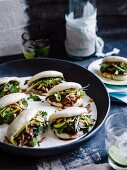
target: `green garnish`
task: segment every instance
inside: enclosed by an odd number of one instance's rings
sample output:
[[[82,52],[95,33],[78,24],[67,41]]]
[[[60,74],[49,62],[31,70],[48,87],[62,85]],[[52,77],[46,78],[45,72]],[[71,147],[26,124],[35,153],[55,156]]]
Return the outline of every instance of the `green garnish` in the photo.
[[[13,93],[19,92],[20,88],[19,87],[19,82],[15,81],[11,81],[7,84],[9,84],[10,92]]]
[[[105,72],[109,67],[109,65],[107,64],[101,64],[100,67],[101,65],[100,70],[101,72]]]
[[[111,73],[115,75],[124,74],[122,73],[127,73],[127,64],[120,62],[122,63],[118,62],[113,62],[115,63],[106,63],[100,64],[101,68],[100,66],[100,70],[103,74],[103,72],[107,72]]]
[[[38,136],[45,132],[46,129],[48,125],[47,122],[47,112],[43,111],[39,111],[34,118],[30,120],[27,124],[22,127],[12,139],[14,139],[11,141],[12,143],[13,144],[22,146],[26,145],[24,146],[29,146],[33,147],[37,144],[39,145],[40,140],[39,142]],[[31,130],[32,128],[32,132]],[[25,139],[24,137],[25,135]]]
[[[21,99],[23,105],[27,108],[28,107],[28,103],[25,99]]]
[[[20,88],[19,83],[18,81],[11,80],[13,81],[9,81],[8,83],[0,84],[0,97],[2,97],[8,94],[13,93],[20,92]]]
[[[24,85],[26,85],[27,84],[29,80],[25,80]]]
[[[83,131],[84,135],[85,134],[89,131],[89,127],[92,126],[93,126],[93,124],[92,120],[89,116],[83,115],[79,115],[81,116],[77,116],[68,118],[59,118],[53,122],[51,123],[51,127],[54,132],[54,133],[58,133],[59,134],[64,133],[73,134],[78,132],[79,131]],[[85,123],[81,123],[80,123],[80,121],[83,122]],[[58,121],[59,123],[56,122]],[[80,125],[82,124],[82,126]]]
[[[40,113],[42,118],[43,117],[47,116],[48,113],[45,111],[39,111],[39,115]]]
[[[57,92],[54,93],[50,95],[52,97],[57,101],[59,102],[64,99],[65,99],[67,95],[71,95],[71,94],[80,96],[82,99],[85,95],[85,90],[86,92],[87,88],[89,85],[85,87],[84,87],[81,89],[69,89]]]
[[[10,110],[6,111],[0,115],[0,125],[5,124],[3,123],[9,124],[13,121],[14,117],[14,114],[11,110],[9,111]]]
[[[42,78],[44,79],[40,79],[36,81],[32,82],[32,85],[31,83],[30,88],[37,87],[35,88],[40,89],[45,85],[56,85],[63,82],[64,80],[64,78]]]
[[[10,124],[14,119],[20,112],[21,110],[20,105],[17,101],[17,103],[11,104],[7,106],[3,107],[5,108],[0,109],[0,124],[4,124],[5,123]]]
[[[41,101],[41,99],[36,95],[30,94],[28,98],[28,99],[32,99],[34,101]]]

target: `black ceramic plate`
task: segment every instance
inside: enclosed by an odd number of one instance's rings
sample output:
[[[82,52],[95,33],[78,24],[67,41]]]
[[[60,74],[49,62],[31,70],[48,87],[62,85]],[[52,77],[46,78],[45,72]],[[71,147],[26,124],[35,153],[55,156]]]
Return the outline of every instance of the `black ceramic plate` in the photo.
[[[27,76],[31,76],[35,74],[44,70],[55,70],[63,72],[64,76],[65,76],[67,81],[72,81],[80,83],[83,86],[90,84],[90,85],[87,91],[87,95],[91,97],[94,101],[96,105],[97,109],[97,121],[92,131],[82,138],[76,141],[66,145],[57,147],[47,148],[44,149],[40,148],[29,148],[17,147],[10,145],[5,144],[0,142],[0,148],[9,152],[18,154],[22,155],[37,156],[44,156],[56,154],[71,150],[82,144],[87,140],[95,135],[100,127],[101,127],[105,120],[109,111],[110,103],[108,94],[103,84],[94,74],[82,67],[72,63],[65,61],[53,59],[31,59],[29,60],[19,60],[3,64],[0,65],[0,77],[7,76],[20,76],[18,77]]]

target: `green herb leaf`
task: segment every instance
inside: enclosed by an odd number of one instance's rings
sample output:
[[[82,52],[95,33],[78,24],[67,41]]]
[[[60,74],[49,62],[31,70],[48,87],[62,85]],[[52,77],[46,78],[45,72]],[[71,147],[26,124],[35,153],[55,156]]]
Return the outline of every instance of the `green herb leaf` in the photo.
[[[0,84],[0,90],[1,92],[4,88],[4,85],[6,84]]]
[[[34,81],[30,87],[33,88],[33,87],[37,87],[37,89],[39,89],[43,87],[45,85],[51,85],[49,84],[55,85],[63,82],[64,80],[64,78],[42,78],[44,79],[40,79],[36,81]]]
[[[28,99],[32,99],[34,101],[41,101],[41,99],[36,95],[30,94],[28,98]]]
[[[27,84],[29,80],[25,80],[24,85],[26,85]]]
[[[51,128],[53,129],[54,133],[56,133],[61,134],[63,131],[67,126],[66,122],[65,124],[62,124],[64,125],[59,128],[55,128],[52,124]]]
[[[11,112],[6,112],[6,114],[4,118],[4,123],[10,124],[13,120],[14,118],[13,112],[9,111]]]
[[[8,84],[10,91],[10,93],[14,93],[19,92],[20,88],[19,86],[19,82],[15,81],[10,81]]]
[[[4,92],[2,90],[0,93],[0,98],[4,96]]]
[[[107,70],[107,68],[110,66],[107,64],[101,64],[100,70],[102,73]]]
[[[43,111],[39,111],[39,115],[40,113],[42,117],[47,116],[49,114],[47,112]]]
[[[39,141],[35,138],[33,138],[30,142],[29,140],[29,145],[33,147],[38,143],[39,145]]]
[[[114,66],[118,71],[125,72],[127,71],[127,69],[123,68],[119,67],[121,66],[115,65]]]
[[[35,137],[42,133],[43,131],[43,126],[40,126],[40,124],[36,124],[33,128],[33,132],[34,136]]]
[[[23,105],[27,108],[28,106],[28,102],[24,99],[21,100]]]
[[[5,111],[1,116],[0,114],[0,125],[4,123],[10,124],[12,122],[14,118],[14,116],[13,112],[9,111]],[[4,113],[4,118],[3,116]]]

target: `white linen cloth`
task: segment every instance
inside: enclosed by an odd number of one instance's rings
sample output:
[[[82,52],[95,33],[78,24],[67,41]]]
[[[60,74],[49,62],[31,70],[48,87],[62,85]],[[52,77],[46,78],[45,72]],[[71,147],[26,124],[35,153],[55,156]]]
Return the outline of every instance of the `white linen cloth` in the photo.
[[[24,31],[24,27],[27,25],[28,17],[25,11],[27,7],[26,2],[23,0],[0,0],[0,56],[12,55],[13,54],[18,54],[22,52],[22,43],[21,36]]]
[[[84,5],[83,9],[83,13],[81,14],[82,16],[78,18],[75,18],[74,13],[75,12],[70,12],[69,15],[65,15],[66,25],[66,35],[65,46],[67,53],[73,56],[77,56],[84,57],[88,56],[94,53],[95,52],[95,48],[96,30],[96,19],[97,11],[91,3],[88,2]],[[76,11],[79,12],[81,11]]]

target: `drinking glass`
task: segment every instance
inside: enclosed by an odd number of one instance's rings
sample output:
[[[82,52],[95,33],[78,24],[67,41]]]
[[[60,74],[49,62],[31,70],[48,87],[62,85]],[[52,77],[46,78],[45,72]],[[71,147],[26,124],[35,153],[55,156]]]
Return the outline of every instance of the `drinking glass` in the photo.
[[[122,112],[113,114],[106,120],[105,125],[105,138],[106,150],[108,154],[108,159],[109,163],[114,169],[125,170],[125,169],[127,170],[127,113]]]
[[[33,41],[28,40],[25,42],[23,42],[22,46],[22,50],[23,54],[26,59],[31,59],[35,57],[36,53],[35,46],[33,45]]]
[[[26,32],[22,34],[22,49],[24,57],[28,59],[31,58],[35,58],[37,56],[42,56],[40,55],[47,57],[49,53],[50,47],[50,43],[49,39],[45,38],[33,40],[31,40],[28,32]]]

